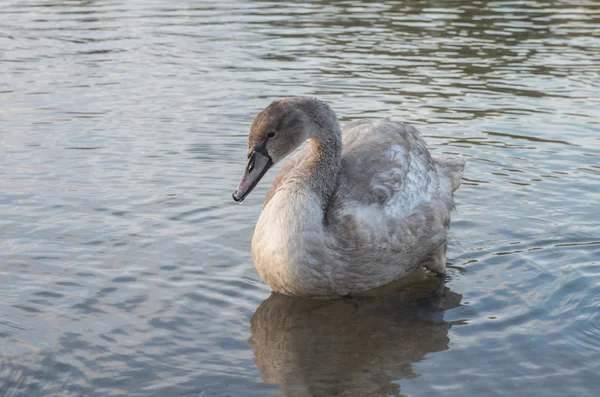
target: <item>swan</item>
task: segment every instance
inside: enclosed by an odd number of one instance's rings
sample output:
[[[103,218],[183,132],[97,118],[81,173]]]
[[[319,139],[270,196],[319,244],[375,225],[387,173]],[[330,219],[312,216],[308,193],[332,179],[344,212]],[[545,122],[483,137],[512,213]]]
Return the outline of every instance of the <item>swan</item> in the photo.
[[[384,285],[424,267],[437,274],[445,274],[445,255],[451,211],[454,207],[453,192],[459,187],[465,167],[464,160],[451,156],[432,157],[418,131],[412,126],[387,119],[353,121],[341,126],[334,111],[323,101],[310,97],[286,97],[274,101],[258,114],[251,125],[248,141],[248,158],[245,170],[232,198],[237,202],[242,202],[271,167],[286,157],[304,142],[309,141],[282,166],[265,198],[252,241],[252,258],[259,276],[273,291],[287,295],[313,297],[338,297],[354,294]]]

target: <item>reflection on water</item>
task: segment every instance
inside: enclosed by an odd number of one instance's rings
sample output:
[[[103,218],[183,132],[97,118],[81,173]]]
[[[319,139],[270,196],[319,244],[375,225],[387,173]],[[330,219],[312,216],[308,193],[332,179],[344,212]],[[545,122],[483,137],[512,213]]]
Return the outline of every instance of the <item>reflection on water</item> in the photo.
[[[73,396],[245,396],[331,394],[438,396],[596,396],[600,366],[600,117],[600,4],[596,1],[541,0],[251,1],[73,0],[0,0],[0,253],[0,395],[24,397]],[[441,297],[413,289],[384,297],[334,302],[305,302],[272,295],[253,270],[250,254],[251,234],[273,171],[241,207],[229,198],[244,163],[247,131],[254,115],[274,98],[286,95],[315,95],[331,104],[343,121],[366,117],[388,117],[418,125],[433,153],[457,154],[471,160],[463,186],[457,192],[448,252],[451,277]]]
[[[249,341],[254,350],[255,360],[265,381],[283,386],[283,396],[398,396],[400,391],[399,380],[418,376],[411,364],[423,360],[426,354],[446,350],[449,342],[448,331],[453,324],[444,321],[443,316],[445,310],[459,307],[461,296],[444,287],[444,283],[440,278],[431,277],[382,296],[327,301],[292,298],[277,294],[273,294],[261,304],[251,319],[251,337]]]

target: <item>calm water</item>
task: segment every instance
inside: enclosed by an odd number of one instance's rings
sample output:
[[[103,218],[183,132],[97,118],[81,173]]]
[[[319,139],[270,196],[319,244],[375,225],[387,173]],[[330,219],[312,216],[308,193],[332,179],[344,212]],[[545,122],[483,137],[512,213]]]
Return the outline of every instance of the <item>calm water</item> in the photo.
[[[308,3],[255,1],[0,1],[0,395],[15,396],[368,396],[595,396],[600,385],[600,23],[600,3],[592,1],[316,1]],[[314,95],[328,101],[344,121],[366,117],[391,117],[416,124],[435,153],[459,154],[471,160],[463,186],[458,190],[448,253],[450,269],[445,286],[430,278],[380,297],[328,302],[273,296],[254,271],[250,256],[251,236],[270,177],[240,207],[229,198],[244,166],[247,132],[253,116],[271,100],[284,95]]]

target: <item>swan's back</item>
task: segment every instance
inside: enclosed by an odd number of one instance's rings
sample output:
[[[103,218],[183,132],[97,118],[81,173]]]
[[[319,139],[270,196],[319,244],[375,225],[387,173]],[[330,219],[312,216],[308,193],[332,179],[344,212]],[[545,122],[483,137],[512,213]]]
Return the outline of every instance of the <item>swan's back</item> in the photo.
[[[342,164],[336,198],[339,205],[345,207],[353,205],[368,206],[374,205],[382,209],[390,217],[406,217],[422,202],[431,200],[439,190],[438,175],[433,161],[415,127],[386,120],[361,120],[343,126]]]
[[[356,206],[364,208],[372,206],[385,212],[386,216],[394,218],[406,218],[419,206],[433,200],[441,200],[449,208],[453,208],[452,192],[458,188],[464,169],[464,162],[457,157],[445,156],[436,159],[432,157],[418,131],[412,126],[383,119],[385,120],[361,120],[343,125],[343,141],[342,162],[337,189],[330,205],[328,213],[333,216],[337,212]]]

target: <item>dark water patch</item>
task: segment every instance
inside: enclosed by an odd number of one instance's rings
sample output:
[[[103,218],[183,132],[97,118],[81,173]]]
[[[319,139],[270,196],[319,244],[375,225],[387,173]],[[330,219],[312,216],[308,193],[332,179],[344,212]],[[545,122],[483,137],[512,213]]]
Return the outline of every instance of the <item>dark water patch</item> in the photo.
[[[49,291],[39,291],[41,292],[36,292],[31,295],[37,296],[51,298],[61,298],[65,296],[62,294]]]
[[[119,283],[127,283],[134,282],[136,281],[136,277],[124,276],[120,276],[122,277],[117,277],[112,280],[112,282]]]

